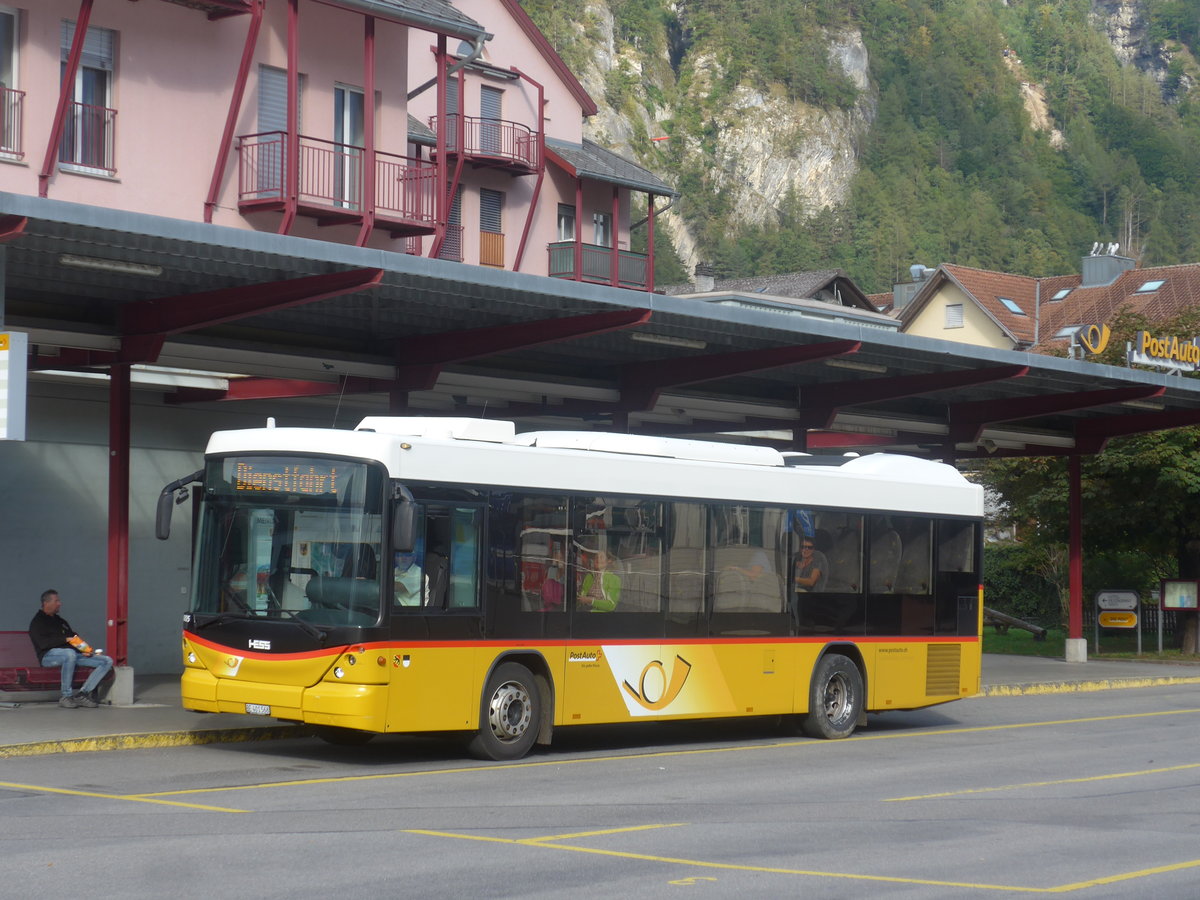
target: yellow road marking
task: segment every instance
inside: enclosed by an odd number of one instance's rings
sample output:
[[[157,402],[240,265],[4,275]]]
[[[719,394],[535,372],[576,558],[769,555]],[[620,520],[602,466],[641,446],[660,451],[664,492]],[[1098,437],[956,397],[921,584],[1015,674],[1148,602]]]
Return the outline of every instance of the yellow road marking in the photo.
[[[667,828],[682,827],[683,823],[672,823],[670,824],[658,824],[609,829],[533,838],[521,839],[517,843],[532,844],[538,844],[550,841],[559,841],[586,837],[616,834]]]
[[[1113,884],[1150,876],[1200,867],[1200,859],[1149,868],[1050,887],[947,881],[932,879],[759,866],[660,856],[631,852],[574,846],[560,843],[549,843],[555,838],[515,839],[407,828],[404,833],[417,835],[513,845],[536,846],[541,848],[708,869],[827,878],[845,880],[1010,892],[1049,894],[1069,893],[1097,886]],[[656,825],[594,833],[599,834],[664,827],[679,827],[675,825]]]
[[[1200,763],[1195,763],[1168,767],[1057,780],[1025,783],[983,788],[969,789],[931,794],[903,797],[885,798],[883,802],[899,802],[943,798],[1020,789],[1092,782],[1134,777],[1200,768]]]
[[[720,870],[792,875],[862,881],[1001,891],[1047,893],[1050,889],[980,883],[944,881],[904,877],[882,876],[814,870],[769,867],[682,858],[667,857],[630,852],[543,842],[529,843],[514,839],[416,829],[406,829],[404,833],[419,835],[513,845],[536,846],[542,848],[636,860]]]
[[[5,782],[0,782],[0,788],[5,788],[42,793],[60,794],[64,795],[147,803],[201,810],[231,813],[245,813],[247,810],[220,807],[157,799],[147,795],[126,795],[68,789],[37,785]]]
[[[525,768],[556,767],[571,765],[583,765],[748,751],[762,751],[807,746],[815,751],[865,741],[912,739],[1064,725],[1089,724],[1127,719],[1200,714],[1200,709],[1183,709],[1035,722],[914,731],[873,735],[856,735],[843,741],[826,741],[807,739],[752,745],[736,745],[695,749],[667,750],[645,753],[537,761],[413,771],[340,776],[218,787],[198,788],[149,793],[138,796],[150,798],[264,789],[444,775],[465,775]]]

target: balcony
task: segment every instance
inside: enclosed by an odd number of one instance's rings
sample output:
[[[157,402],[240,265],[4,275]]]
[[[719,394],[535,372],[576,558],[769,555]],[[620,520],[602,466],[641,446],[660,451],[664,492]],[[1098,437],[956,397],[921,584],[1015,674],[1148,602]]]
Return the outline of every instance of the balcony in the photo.
[[[644,254],[587,243],[582,243],[582,263],[580,277],[576,278],[576,248],[580,246],[575,241],[562,241],[549,244],[549,276],[598,284],[606,284],[636,290],[647,290],[648,257]],[[615,278],[613,268],[613,252],[617,253]]]
[[[109,175],[115,175],[115,132],[116,110],[108,108],[75,102],[71,102],[67,111],[59,152],[59,163],[86,171]]]
[[[542,163],[540,155],[539,133],[526,126],[512,121],[464,116],[462,143],[464,156],[473,166],[503,169],[515,175],[533,174],[539,171]],[[458,156],[458,115],[447,115],[446,128],[446,145],[448,156]],[[429,127],[437,133],[437,116],[429,119]]]
[[[299,139],[299,173],[297,189],[297,214],[315,218],[320,225],[360,223],[365,212],[363,186],[366,154],[364,148],[301,135]],[[397,237],[433,233],[436,216],[436,167],[430,161],[375,151],[375,185],[373,211],[376,224]],[[246,212],[284,209],[288,198],[286,171],[288,135],[284,132],[269,132],[239,137],[239,210]]]
[[[23,103],[25,95],[23,91],[7,88],[0,88],[0,156],[16,159],[23,159]]]

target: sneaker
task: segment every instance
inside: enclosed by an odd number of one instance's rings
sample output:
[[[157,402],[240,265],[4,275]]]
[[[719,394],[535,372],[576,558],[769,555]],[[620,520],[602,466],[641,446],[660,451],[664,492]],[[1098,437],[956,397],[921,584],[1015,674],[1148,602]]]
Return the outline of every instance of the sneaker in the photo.
[[[97,708],[99,704],[89,694],[82,692],[78,692],[73,697],[76,706],[86,708]]]
[[[63,708],[73,709],[78,707],[79,704],[74,696],[67,695],[60,698],[58,705]]]

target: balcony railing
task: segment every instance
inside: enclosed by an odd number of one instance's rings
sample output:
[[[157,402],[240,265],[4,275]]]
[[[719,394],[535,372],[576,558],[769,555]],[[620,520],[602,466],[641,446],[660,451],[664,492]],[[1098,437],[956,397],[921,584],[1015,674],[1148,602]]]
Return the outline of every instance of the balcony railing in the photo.
[[[579,279],[586,282],[602,284],[614,284],[612,265],[613,248],[583,242],[581,275]],[[648,257],[644,254],[618,249],[616,279],[615,286],[639,290],[647,289],[647,271]],[[578,245],[573,241],[561,241],[549,244],[549,276],[576,280],[575,252]]]
[[[538,133],[525,125],[511,121],[463,116],[463,151],[471,158],[488,159],[510,164],[518,168],[537,171],[540,165]],[[457,114],[449,114],[446,123],[446,146],[449,153],[458,153]],[[433,115],[430,119],[430,129],[437,131],[437,117]]]
[[[115,132],[116,110],[82,103],[70,102],[60,145],[59,159],[60,163],[110,174],[115,174]]]
[[[365,162],[365,148],[301,135],[299,139],[299,174],[297,198],[301,208],[360,214],[363,210],[363,178]],[[436,167],[430,161],[375,151],[375,212],[383,220],[431,224],[436,220]],[[239,138],[239,201],[243,206],[269,208],[287,200],[286,164],[288,135],[284,132],[265,132]]]
[[[20,158],[24,157],[22,132],[23,122],[23,110],[24,92],[16,89],[0,88],[0,154],[13,158]]]

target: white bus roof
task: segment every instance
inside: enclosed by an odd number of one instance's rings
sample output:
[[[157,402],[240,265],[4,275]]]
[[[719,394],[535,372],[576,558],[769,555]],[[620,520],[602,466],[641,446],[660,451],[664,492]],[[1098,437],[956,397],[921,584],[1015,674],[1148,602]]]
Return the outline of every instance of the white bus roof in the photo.
[[[804,465],[805,461],[828,461],[827,457],[805,457],[756,446],[599,432],[532,432],[518,435],[512,422],[444,417],[368,417],[353,431],[305,428],[265,428],[214,433],[206,450],[209,455],[272,453],[331,455],[382,462],[392,477],[410,482],[497,486],[549,492],[560,491],[815,507],[827,507],[981,517],[984,493],[951,466],[913,457],[879,453],[845,460],[838,465]]]

